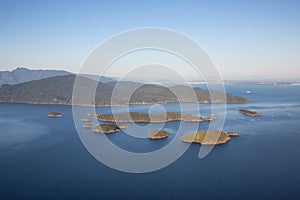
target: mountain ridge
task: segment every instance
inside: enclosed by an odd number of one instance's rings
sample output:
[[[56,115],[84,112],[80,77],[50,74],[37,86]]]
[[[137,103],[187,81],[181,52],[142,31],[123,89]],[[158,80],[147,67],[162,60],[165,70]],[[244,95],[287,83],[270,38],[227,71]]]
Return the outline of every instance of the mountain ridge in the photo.
[[[51,77],[57,76],[74,75],[75,73],[70,72],[63,70],[53,70],[45,69],[47,70],[42,69],[34,70],[23,67],[18,67],[13,70],[9,71],[0,71],[0,85],[4,85],[6,84],[13,85],[21,83],[23,83],[35,80],[39,80]],[[107,83],[115,80],[112,78],[104,76],[100,76],[88,74],[77,74],[80,76],[88,78],[96,81],[100,80],[100,82]]]
[[[16,84],[27,82],[29,81],[42,79],[55,76],[61,76],[71,74],[70,72],[62,70],[32,70],[27,68],[21,67],[19,67],[11,71],[0,71],[0,85],[9,84],[11,85]]]
[[[132,82],[120,82],[121,87],[116,87],[117,82],[111,82],[107,84],[95,81],[81,76],[69,75],[59,76],[51,77],[39,80],[35,80],[14,85],[3,85],[0,89],[0,102],[20,103],[43,104],[60,104],[69,105],[73,104],[78,105],[95,105],[106,106],[113,105],[136,104],[174,103],[178,102],[189,103],[223,103],[221,102],[211,102],[210,97],[210,93],[215,93],[216,95],[222,95],[222,92],[204,90],[200,88],[191,89],[195,92],[197,99],[191,98],[189,94],[191,88],[178,86],[180,89],[180,93],[178,97],[173,93],[174,87],[176,92],[176,86],[173,86],[173,89],[158,85],[145,84]],[[244,103],[250,101],[243,97],[236,96],[226,93],[227,103]],[[73,87],[76,78],[82,83],[79,85],[80,95],[73,95]],[[127,95],[131,88],[135,88],[134,92],[129,96]],[[92,91],[91,85],[96,85],[97,85],[96,91]],[[116,94],[112,102],[112,97],[113,93]],[[94,97],[89,94],[95,94]]]

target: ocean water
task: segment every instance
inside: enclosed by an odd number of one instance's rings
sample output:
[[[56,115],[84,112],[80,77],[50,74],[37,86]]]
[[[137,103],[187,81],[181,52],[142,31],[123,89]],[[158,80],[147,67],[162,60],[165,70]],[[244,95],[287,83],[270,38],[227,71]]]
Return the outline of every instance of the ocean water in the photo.
[[[228,104],[224,131],[237,131],[241,136],[233,138],[227,144],[216,146],[208,156],[203,159],[198,158],[200,144],[192,144],[182,157],[167,167],[157,171],[141,174],[131,174],[117,171],[106,166],[95,159],[85,148],[80,140],[75,128],[71,106],[35,105],[0,103],[0,199],[131,199],[239,199],[290,199],[300,199],[300,86],[226,86],[227,92],[249,98],[252,102],[245,104]],[[109,139],[121,148],[135,152],[148,152],[161,148],[172,140],[178,126],[178,122],[169,122],[164,127],[172,134],[169,138],[158,141],[151,141],[146,138],[134,138],[121,132],[109,135]],[[240,108],[248,108],[258,112],[263,116],[257,117],[244,116],[236,111]],[[152,107],[148,105],[130,106],[131,111],[137,111],[146,112]],[[58,119],[47,118],[47,113],[52,111],[62,112],[63,116]],[[168,111],[179,111],[178,104],[167,104],[163,107]],[[203,115],[209,113],[209,105],[199,105]],[[110,108],[98,107],[97,112],[110,113]],[[208,126],[208,122],[200,123],[199,130],[205,130]],[[88,130],[84,130],[89,134],[95,134]],[[152,112],[158,112],[160,107]],[[251,90],[250,95],[245,92]]]

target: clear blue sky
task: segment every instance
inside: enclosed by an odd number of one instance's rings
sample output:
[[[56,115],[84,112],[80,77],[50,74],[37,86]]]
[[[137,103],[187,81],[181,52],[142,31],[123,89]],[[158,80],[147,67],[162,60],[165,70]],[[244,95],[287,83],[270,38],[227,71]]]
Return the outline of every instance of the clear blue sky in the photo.
[[[8,0],[0,2],[0,70],[10,70],[18,66],[24,66],[34,69],[40,68],[51,69],[65,69],[71,71],[77,71],[82,61],[95,46],[110,36],[129,29],[143,27],[159,27],[173,29],[190,36],[203,46],[214,61],[222,74],[226,78],[241,76],[245,77],[282,78],[300,78],[300,1],[283,0],[279,1],[275,0],[266,1],[262,0],[212,1],[169,1],[165,0],[149,1],[53,1],[18,1]]]

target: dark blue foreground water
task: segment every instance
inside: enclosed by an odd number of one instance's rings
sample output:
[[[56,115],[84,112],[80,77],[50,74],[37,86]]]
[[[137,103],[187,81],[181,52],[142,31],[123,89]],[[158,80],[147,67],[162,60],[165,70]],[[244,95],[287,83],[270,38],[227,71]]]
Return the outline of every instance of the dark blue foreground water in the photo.
[[[240,137],[234,138],[228,143],[224,145],[216,146],[210,154],[203,159],[198,159],[199,145],[193,144],[180,159],[162,170],[144,174],[130,174],[117,171],[107,167],[92,157],[83,146],[77,134],[72,117],[72,106],[27,105],[23,104],[0,104],[0,199],[145,199],[252,199],[300,199],[300,86],[228,86],[227,91],[236,95],[242,95],[252,99],[251,103],[240,105],[228,105],[226,122],[223,130],[239,132]],[[133,151],[148,151],[165,145],[172,137],[165,140],[153,143],[147,139],[132,139],[128,136],[120,132],[109,136],[111,140],[119,144],[122,148]],[[237,108],[249,108],[261,113],[261,117],[255,118],[242,115],[237,112]],[[53,111],[64,112],[63,118],[58,119],[51,119],[47,117],[47,113]],[[171,132],[176,131],[177,121],[165,125]],[[146,111],[150,106],[132,106],[132,110],[141,111]],[[168,111],[177,111],[177,106],[169,103],[166,107]],[[109,108],[98,108],[98,111],[108,112]],[[205,129],[208,123],[203,123],[199,129]],[[252,94],[246,94],[245,90],[251,90]],[[207,106],[202,105],[204,112]]]

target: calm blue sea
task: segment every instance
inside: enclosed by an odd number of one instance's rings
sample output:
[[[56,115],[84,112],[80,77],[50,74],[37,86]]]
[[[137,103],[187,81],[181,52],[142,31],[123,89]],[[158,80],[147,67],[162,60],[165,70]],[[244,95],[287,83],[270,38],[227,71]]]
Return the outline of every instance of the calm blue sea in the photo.
[[[300,199],[300,86],[241,86],[226,86],[227,92],[249,98],[252,102],[245,104],[231,104],[227,106],[227,114],[224,131],[237,131],[241,136],[234,138],[227,144],[216,146],[210,154],[202,160],[197,157],[201,145],[192,144],[182,157],[169,166],[161,170],[144,174],[131,174],[117,171],[102,164],[89,154],[81,142],[75,128],[71,106],[33,105],[0,103],[0,199],[123,199],[212,199],[245,200],[262,199]],[[148,152],[162,147],[172,140],[173,135],[167,139],[153,142],[147,139],[134,138],[119,132],[107,136],[114,142],[124,149],[135,152]],[[262,116],[256,118],[242,115],[236,111],[240,108],[247,108],[259,112]],[[62,112],[63,116],[59,119],[49,119],[46,114],[52,111]],[[138,111],[147,112],[150,106],[145,104],[140,106],[131,106],[131,111]],[[172,133],[176,132],[178,122],[166,123],[165,128]],[[169,111],[178,111],[178,104],[168,104],[164,107]],[[209,105],[201,105],[200,108],[204,115],[209,112]],[[110,112],[109,108],[98,107],[97,112]],[[201,123],[199,129],[205,129],[209,123]],[[87,134],[95,134],[87,130]],[[253,91],[247,94],[247,90]]]

